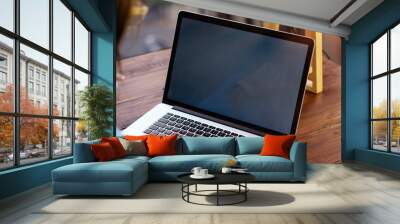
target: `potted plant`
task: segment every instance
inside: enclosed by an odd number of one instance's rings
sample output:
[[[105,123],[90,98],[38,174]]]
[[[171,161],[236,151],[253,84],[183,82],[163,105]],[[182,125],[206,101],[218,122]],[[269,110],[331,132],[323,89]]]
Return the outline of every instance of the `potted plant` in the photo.
[[[113,104],[113,95],[109,88],[102,84],[95,84],[85,88],[80,94],[80,98],[79,105],[82,110],[81,119],[84,120],[79,122],[80,126],[84,124],[87,128],[87,133],[89,140],[97,139],[106,136],[110,136],[110,131],[109,131],[112,126]]]

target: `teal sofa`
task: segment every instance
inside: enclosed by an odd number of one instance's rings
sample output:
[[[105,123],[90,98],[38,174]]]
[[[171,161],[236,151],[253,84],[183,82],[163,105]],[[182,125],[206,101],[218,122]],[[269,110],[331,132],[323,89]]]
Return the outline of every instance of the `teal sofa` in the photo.
[[[304,182],[306,178],[306,144],[296,141],[292,146],[289,159],[273,156],[262,156],[258,155],[263,144],[263,137],[240,137],[236,138],[226,137],[183,137],[177,140],[177,155],[169,156],[148,157],[144,156],[129,156],[121,159],[105,162],[96,162],[90,148],[91,144],[97,143],[97,141],[75,144],[74,163],[52,170],[52,185],[54,194],[81,195],[132,195],[142,186],[149,181],[153,182],[176,181],[176,177],[181,174],[190,172],[193,167],[199,166],[208,169],[212,172],[217,172],[230,160],[236,160],[240,167],[247,168],[250,173],[254,175],[257,182]]]

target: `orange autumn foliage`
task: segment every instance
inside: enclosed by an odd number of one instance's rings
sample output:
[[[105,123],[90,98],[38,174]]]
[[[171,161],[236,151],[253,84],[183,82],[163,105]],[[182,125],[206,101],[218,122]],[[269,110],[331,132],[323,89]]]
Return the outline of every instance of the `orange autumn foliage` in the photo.
[[[27,145],[46,144],[48,137],[48,118],[43,118],[21,117],[20,120],[20,148],[23,149]],[[13,147],[13,116],[0,116],[0,146],[8,148],[9,147]],[[21,113],[26,114],[36,114],[47,115],[48,107],[36,105],[30,100],[25,88],[21,87],[20,90],[20,107]],[[13,91],[13,86],[9,85],[4,93],[0,94],[0,111],[13,113],[14,102]],[[57,125],[53,125],[53,138],[57,138],[59,134],[59,128]],[[57,114],[59,113],[56,109],[55,112]]]

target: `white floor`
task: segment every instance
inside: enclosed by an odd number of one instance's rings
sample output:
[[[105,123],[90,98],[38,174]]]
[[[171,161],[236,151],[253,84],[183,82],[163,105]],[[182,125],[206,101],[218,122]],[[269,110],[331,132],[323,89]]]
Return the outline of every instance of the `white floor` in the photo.
[[[335,165],[312,165],[307,184],[313,184],[321,186],[349,203],[363,204],[361,211],[357,213],[317,213],[313,212],[298,214],[214,214],[210,213],[202,214],[180,214],[174,213],[162,214],[158,213],[150,214],[130,214],[126,213],[116,214],[52,214],[37,213],[43,206],[52,202],[56,199],[51,193],[49,186],[44,186],[0,202],[0,223],[27,223],[31,224],[68,223],[92,223],[123,224],[136,223],[145,224],[149,223],[174,224],[184,223],[215,224],[226,223],[233,224],[244,223],[248,224],[257,223],[368,223],[391,224],[400,223],[400,175],[359,164],[339,164]],[[310,195],[311,199],[318,203],[319,196]]]

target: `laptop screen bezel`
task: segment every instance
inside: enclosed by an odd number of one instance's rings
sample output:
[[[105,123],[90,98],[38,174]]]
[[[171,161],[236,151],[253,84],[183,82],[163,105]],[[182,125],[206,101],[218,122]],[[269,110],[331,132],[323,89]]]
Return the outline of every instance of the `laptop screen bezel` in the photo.
[[[314,45],[314,41],[311,39],[306,37],[288,33],[266,29],[264,28],[218,18],[183,11],[179,11],[171,54],[162,101],[162,103],[187,109],[210,117],[214,117],[222,123],[227,120],[227,126],[233,126],[230,124],[237,124],[239,127],[234,128],[240,128],[240,126],[260,132],[274,134],[295,134],[297,127],[305,90],[308,74],[310,64]],[[307,45],[308,47],[306,58],[304,65],[301,84],[299,89],[297,102],[296,103],[295,113],[293,115],[290,133],[284,133],[280,132],[256,125],[242,121],[233,118],[209,111],[187,104],[169,98],[168,94],[171,82],[171,78],[174,64],[176,50],[179,43],[179,37],[182,21],[185,18],[196,20],[212,24],[224,26],[241,30],[278,38]]]

